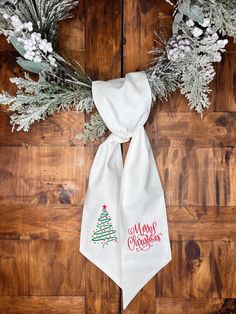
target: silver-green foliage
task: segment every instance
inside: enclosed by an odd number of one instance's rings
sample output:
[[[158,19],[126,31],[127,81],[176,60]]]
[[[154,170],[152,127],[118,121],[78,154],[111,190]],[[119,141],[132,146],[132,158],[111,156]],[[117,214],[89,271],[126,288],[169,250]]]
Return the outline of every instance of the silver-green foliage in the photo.
[[[146,74],[151,88],[153,103],[157,99],[166,100],[169,94],[175,91],[178,86],[178,78],[180,74],[177,64],[167,59],[166,55],[163,55],[159,58],[154,58],[153,64],[150,68],[146,70]],[[155,54],[155,50],[153,50],[152,53]]]
[[[0,14],[2,15],[6,13],[11,16],[16,14],[22,22],[27,22],[31,21],[33,24],[34,31],[42,34],[42,37],[55,44],[56,39],[58,22],[67,18],[71,17],[69,11],[73,8],[78,4],[79,0],[9,0],[0,0]]]
[[[40,76],[39,80],[37,81],[32,80],[27,74],[24,78],[12,78],[11,82],[17,85],[18,91],[17,96],[12,96],[7,93],[6,92],[0,95],[0,103],[3,104],[8,105],[10,111],[15,112],[11,116],[11,124],[13,125],[13,129],[28,131],[31,125],[35,122],[44,119],[48,116],[53,114],[58,111],[72,109],[74,108],[83,112],[91,112],[94,106],[91,93],[91,89],[78,86],[61,86],[55,82],[47,82],[44,77]]]
[[[178,2],[177,7],[177,9],[172,27],[173,33],[178,33],[179,29],[179,23],[185,18],[183,17],[187,17],[195,22],[202,23],[203,23],[204,19],[204,15],[201,7],[197,5],[197,4],[190,0],[186,0]]]
[[[232,36],[236,39],[236,0],[178,0],[176,4],[174,30],[190,40],[192,49],[184,58],[174,61],[168,59],[166,51],[159,57],[160,52],[157,48],[152,51],[155,56],[153,62],[146,72],[151,89],[153,102],[157,99],[165,99],[179,87],[188,100],[190,108],[200,113],[210,105],[209,95],[210,91],[209,85],[214,78],[215,74],[214,68],[212,63],[220,60],[220,53],[225,50],[215,46],[216,42],[207,35],[203,35],[196,39],[186,27],[186,20],[190,19],[201,26],[203,17],[210,19],[212,31],[222,34]],[[54,54],[57,61],[57,68],[56,72],[49,68],[41,72],[38,81],[32,81],[28,75],[23,78],[13,78],[12,82],[16,84],[19,91],[15,97],[4,92],[0,97],[0,103],[9,105],[9,110],[13,111],[11,122],[14,129],[28,131],[31,124],[55,113],[60,110],[69,110],[73,108],[83,112],[91,112],[94,108],[91,89],[91,81],[87,76],[58,55]],[[52,42],[56,48],[57,22],[70,16],[69,10],[77,4],[78,0],[0,0],[0,16],[4,13],[18,15],[21,20],[25,22],[32,21],[35,31],[41,33],[43,37]],[[92,115],[91,120],[85,125],[84,142],[99,138],[105,133],[106,127],[100,115],[96,113]],[[3,29],[7,32],[7,25],[1,23]]]
[[[31,125],[35,122],[44,119],[58,111],[63,110],[69,110],[73,108],[79,111],[90,113],[94,108],[94,104],[91,92],[91,81],[87,75],[82,71],[78,63],[76,68],[55,52],[54,55],[57,61],[57,65],[56,70],[49,66],[40,67],[42,71],[37,81],[33,80],[26,74],[24,78],[12,78],[11,82],[17,85],[18,91],[16,97],[4,92],[0,95],[0,103],[7,105],[12,113],[11,118],[12,129],[28,131]],[[0,16],[2,17],[4,13],[10,16],[17,15],[23,23],[31,21],[35,32],[41,33],[42,37],[53,43],[56,50],[56,38],[58,21],[71,17],[70,10],[77,5],[79,1],[73,0],[0,0]],[[10,40],[20,54],[23,55],[22,48],[12,35],[11,25],[3,19],[1,19],[0,27],[6,36],[11,36]],[[41,64],[30,62],[21,58],[19,63],[31,72],[41,72],[37,70]],[[92,116],[91,125],[94,125],[97,115]],[[89,128],[87,126],[86,137],[92,139],[88,132]],[[90,134],[103,133],[98,130]],[[28,62],[27,68],[24,64]]]
[[[85,124],[85,127],[83,136],[83,140],[85,144],[89,142],[97,139],[104,135],[107,130],[107,128],[101,116],[97,113],[95,114],[93,114],[89,122]]]
[[[236,41],[236,0],[195,0],[197,4],[198,4],[202,7],[205,14],[206,14],[210,17],[214,31],[218,32],[224,36],[232,36]]]
[[[209,95],[211,91],[209,85],[215,76],[215,71],[211,61],[208,56],[204,55],[200,56],[194,56],[194,54],[190,54],[182,63],[180,66],[182,67],[182,74],[180,77],[179,88],[180,86],[181,93],[185,95],[189,102],[190,109],[195,109],[199,113],[203,113],[204,109],[208,108],[210,104]]]
[[[188,100],[190,109],[195,109],[198,113],[202,113],[204,109],[209,107],[210,103],[209,95],[211,91],[209,85],[215,77],[215,71],[213,65],[214,62],[220,62],[221,58],[221,53],[224,52],[224,40],[219,40],[217,32],[222,34],[223,36],[228,35],[236,38],[236,0],[179,0],[177,4],[175,13],[177,17],[174,24],[174,30],[190,41],[192,49],[185,57],[175,61],[169,61],[166,55],[166,51],[164,51],[161,57],[154,59],[154,65],[146,71],[153,94],[153,99],[158,98],[166,98],[172,92],[179,88],[181,92]],[[199,10],[199,16],[201,16],[199,9],[203,12],[205,18],[209,18],[211,23],[209,27],[213,35],[205,34],[206,29],[202,28],[204,34],[197,38],[195,38],[186,26],[185,22],[189,19],[195,20],[195,25],[201,27],[197,18],[193,18]],[[153,53],[157,55],[160,53],[159,49],[154,49]]]

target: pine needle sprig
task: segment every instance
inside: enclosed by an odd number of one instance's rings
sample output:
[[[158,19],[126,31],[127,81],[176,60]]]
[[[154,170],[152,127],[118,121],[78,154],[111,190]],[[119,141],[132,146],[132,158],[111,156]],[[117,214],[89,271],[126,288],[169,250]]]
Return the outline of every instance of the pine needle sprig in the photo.
[[[168,98],[169,94],[173,92],[177,89],[178,85],[178,77],[180,74],[179,68],[175,63],[168,60],[165,54],[161,55],[163,56],[154,59],[152,66],[146,70],[147,77],[151,88],[153,103],[156,99],[165,100]],[[155,54],[155,49],[150,53]],[[158,49],[157,52],[158,54]]]
[[[5,13],[11,16],[16,14],[22,22],[27,22],[31,21],[33,25],[34,31],[41,33],[42,37],[53,43],[55,45],[56,41],[56,37],[58,28],[58,22],[72,16],[69,12],[79,3],[79,0],[20,0],[2,0],[0,3],[0,14],[2,15]]]
[[[106,133],[107,129],[107,128],[101,116],[97,113],[96,113],[92,115],[90,120],[89,122],[85,124],[84,132],[82,137],[84,142],[84,144],[86,144],[91,141],[96,140],[103,136]]]
[[[236,0],[207,0],[209,1],[201,0],[196,0],[196,1],[203,9],[206,15],[208,15],[212,22],[212,26],[215,32],[219,32],[222,36],[232,36],[236,42]]]
[[[76,66],[76,67],[68,60],[67,60],[57,53],[54,53],[53,56],[55,57],[57,64],[57,68],[55,69],[51,68],[51,67],[46,70],[41,74],[45,75],[45,73],[55,75],[55,71],[53,70],[56,70],[56,77],[60,80],[66,84],[71,85],[78,85],[82,87],[91,89],[92,87],[92,81],[89,76],[85,73],[80,63],[76,61],[73,62]]]
[[[50,82],[46,81],[41,75],[38,81],[33,80],[26,74],[24,78],[12,78],[11,82],[17,85],[18,91],[17,96],[12,96],[7,93],[0,94],[0,103],[9,106],[9,110],[13,112],[11,116],[11,123],[13,126],[13,131],[15,128],[18,132],[21,130],[28,131],[31,125],[36,121],[43,120],[48,116],[62,110],[69,110],[73,109],[88,113],[92,111],[94,107],[94,103],[92,98],[91,89],[71,86],[61,86],[54,81]]]
[[[196,55],[192,54],[185,59],[180,66],[182,67],[182,74],[180,77],[179,87],[182,94],[188,99],[190,110],[195,109],[198,113],[202,114],[204,110],[210,106],[210,102],[209,95],[211,91],[209,85],[213,80],[215,76],[215,72],[214,67],[210,59],[207,55]]]

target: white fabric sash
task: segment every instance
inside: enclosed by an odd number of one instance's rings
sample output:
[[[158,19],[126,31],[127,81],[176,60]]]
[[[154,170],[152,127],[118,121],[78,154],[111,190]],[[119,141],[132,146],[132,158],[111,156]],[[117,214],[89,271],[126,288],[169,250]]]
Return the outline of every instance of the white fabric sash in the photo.
[[[81,238],[80,249],[81,253],[108,275],[123,290],[123,307],[125,308],[145,284],[162,268],[171,260],[171,252],[169,238],[164,195],[152,150],[147,135],[143,126],[149,116],[151,105],[151,90],[145,72],[128,73],[125,78],[106,81],[95,81],[92,85],[93,97],[97,108],[107,126],[112,133],[99,148],[96,155],[91,169],[88,187],[84,205],[81,232]],[[120,144],[128,141],[132,138],[124,166],[123,164]]]

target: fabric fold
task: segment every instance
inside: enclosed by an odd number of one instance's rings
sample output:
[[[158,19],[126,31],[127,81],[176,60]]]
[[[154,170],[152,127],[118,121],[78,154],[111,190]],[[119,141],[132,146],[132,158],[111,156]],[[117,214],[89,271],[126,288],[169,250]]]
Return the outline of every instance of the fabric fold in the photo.
[[[115,283],[121,287],[123,294],[123,307],[125,308],[148,281],[171,260],[171,252],[168,229],[164,194],[151,147],[144,126],[150,112],[151,104],[151,92],[145,72],[128,73],[125,78],[108,81],[94,81],[92,87],[94,101],[99,112],[111,133],[105,142],[99,147],[92,166],[83,211],[80,249],[81,253],[108,275]],[[130,140],[131,140],[124,166],[121,151],[121,144]]]

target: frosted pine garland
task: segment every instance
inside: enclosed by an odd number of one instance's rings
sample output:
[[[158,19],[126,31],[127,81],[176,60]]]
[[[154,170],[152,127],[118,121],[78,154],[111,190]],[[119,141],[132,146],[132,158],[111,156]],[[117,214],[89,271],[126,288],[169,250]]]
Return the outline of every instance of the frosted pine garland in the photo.
[[[155,60],[151,68],[147,70],[150,85],[153,92],[153,99],[159,98],[166,99],[170,93],[180,88],[182,94],[184,94],[188,100],[190,109],[195,109],[197,112],[202,114],[204,110],[210,106],[209,95],[211,91],[209,85],[215,76],[215,71],[212,63],[222,61],[222,55],[229,40],[219,38],[218,32],[223,35],[232,35],[236,40],[236,18],[231,18],[236,16],[236,1],[234,0],[235,6],[229,0],[217,1],[213,0],[205,1],[198,0],[194,1],[190,0],[177,1],[175,9],[175,17],[173,25],[173,35],[169,40],[163,52],[162,57]],[[216,13],[217,5],[219,6],[221,14],[221,24]],[[152,53],[158,55],[161,50],[153,48]],[[164,74],[159,71],[163,72],[163,64],[165,64]],[[229,14],[233,17],[226,19]],[[212,11],[215,13],[213,17]]]
[[[18,91],[17,96],[12,96],[5,92],[0,95],[0,103],[8,106],[12,112],[11,119],[13,129],[28,131],[34,122],[44,119],[58,111],[74,109],[84,112],[93,112],[91,119],[85,126],[84,138],[85,142],[96,139],[105,134],[106,127],[100,115],[95,111],[91,89],[91,79],[84,73],[79,64],[72,65],[69,61],[62,58],[57,50],[57,29],[58,21],[71,17],[70,10],[78,4],[78,0],[0,0],[0,30],[14,46],[21,56],[17,58],[18,64],[24,69],[40,75],[38,81],[32,81],[28,74],[23,78],[13,78],[12,82],[17,85]],[[205,108],[209,108],[210,102],[209,98],[210,90],[209,85],[215,76],[213,63],[222,61],[222,54],[228,41],[220,36],[233,36],[236,41],[236,0],[178,0],[175,6],[171,0],[166,0],[174,9],[173,36],[167,41],[160,58],[160,49],[153,48],[151,52],[154,56],[151,65],[146,71],[152,93],[153,104],[156,99],[166,100],[170,94],[179,89],[188,100],[190,109],[194,109],[202,114]]]

